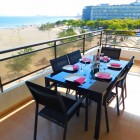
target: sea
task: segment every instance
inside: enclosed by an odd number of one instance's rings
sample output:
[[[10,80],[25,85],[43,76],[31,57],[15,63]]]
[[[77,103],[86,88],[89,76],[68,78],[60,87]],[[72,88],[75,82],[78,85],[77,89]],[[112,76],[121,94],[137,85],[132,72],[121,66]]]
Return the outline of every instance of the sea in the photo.
[[[36,25],[38,26],[42,24],[49,23],[53,23],[57,21],[67,20],[72,19],[76,19],[79,17],[69,16],[52,16],[54,17],[50,16],[20,16],[22,17],[18,16],[20,17],[16,16],[0,16],[0,28],[14,28],[27,26],[32,25]]]

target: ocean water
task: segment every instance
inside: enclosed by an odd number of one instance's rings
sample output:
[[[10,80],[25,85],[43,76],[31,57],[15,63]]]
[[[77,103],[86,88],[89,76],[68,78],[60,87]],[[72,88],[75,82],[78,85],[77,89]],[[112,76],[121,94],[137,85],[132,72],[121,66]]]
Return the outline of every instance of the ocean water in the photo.
[[[47,23],[53,23],[57,21],[61,21],[65,19],[67,20],[72,19],[76,19],[76,17],[62,16],[64,17],[57,17],[41,16],[32,16],[28,17],[30,16],[25,17],[21,16],[23,17],[18,17],[10,16],[12,17],[4,16],[0,16],[0,28],[9,28],[20,27],[32,25],[39,25]]]

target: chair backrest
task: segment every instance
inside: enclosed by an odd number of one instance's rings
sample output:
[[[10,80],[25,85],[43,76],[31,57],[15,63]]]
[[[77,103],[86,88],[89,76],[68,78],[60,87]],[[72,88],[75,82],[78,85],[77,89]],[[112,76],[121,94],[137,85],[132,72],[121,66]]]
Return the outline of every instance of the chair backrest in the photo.
[[[102,53],[104,53],[104,56],[107,56],[113,59],[115,59],[119,60],[121,51],[121,49],[117,48],[106,47],[102,47],[101,52]]]
[[[116,85],[118,78],[119,77],[116,77],[111,84],[107,90],[105,94],[103,99],[103,103],[104,105],[109,101],[111,100],[109,99],[113,99],[115,96],[112,98],[112,96],[110,96],[110,93]]]
[[[72,52],[68,54],[68,58],[71,65],[72,65],[78,62],[80,58],[81,60],[81,57],[82,59],[80,50],[78,50],[73,52]]]
[[[64,56],[61,56],[55,59],[50,60],[51,65],[54,72],[61,70],[63,66],[68,65],[69,65],[69,61],[67,55],[62,55]]]
[[[127,65],[127,66],[131,68],[134,63],[134,59],[135,57],[133,55],[132,57],[129,61]]]
[[[134,63],[134,55],[130,60],[126,66],[126,68],[122,71],[121,75],[118,79],[118,83],[117,83],[118,85],[120,81],[121,83],[122,87],[126,79],[126,77],[129,71]]]
[[[46,106],[48,108],[58,112],[65,113],[66,109],[63,101],[60,94],[57,92],[41,86],[34,83],[32,83],[28,81],[26,81],[26,84],[35,100],[36,104],[40,104]]]
[[[120,82],[122,87],[123,85],[124,87],[124,85],[126,78],[126,77],[134,62],[134,55],[130,60],[126,66],[126,68],[124,69],[119,77],[116,77],[116,78],[112,83],[108,89],[106,94],[105,97],[107,98],[109,94],[112,90],[114,87],[119,85]]]
[[[116,77],[111,84],[107,90],[107,93],[105,94],[107,94],[113,90],[113,89],[116,85],[118,78],[119,77]]]

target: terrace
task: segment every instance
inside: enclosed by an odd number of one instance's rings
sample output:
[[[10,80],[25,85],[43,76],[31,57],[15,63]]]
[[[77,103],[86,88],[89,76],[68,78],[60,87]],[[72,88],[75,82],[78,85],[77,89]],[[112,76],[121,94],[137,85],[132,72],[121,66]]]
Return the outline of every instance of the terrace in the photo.
[[[13,49],[9,50],[5,50],[0,52],[1,56],[1,63],[0,86],[1,91],[0,96],[0,116],[1,120],[0,131],[1,138],[4,140],[14,139],[15,140],[19,140],[25,139],[29,140],[33,138],[34,116],[34,102],[31,96],[24,83],[25,80],[29,79],[37,83],[44,85],[44,76],[51,72],[49,60],[75,50],[80,49],[83,55],[87,55],[96,54],[97,48],[103,46],[122,47],[121,59],[130,59],[134,54],[135,58],[135,63],[128,75],[127,80],[128,96],[125,101],[126,107],[119,117],[116,116],[116,113],[113,108],[114,106],[114,102],[109,109],[110,125],[110,132],[111,133],[107,134],[105,128],[105,123],[104,114],[102,117],[102,123],[101,130],[100,139],[133,139],[137,140],[140,136],[139,131],[140,114],[139,109],[139,98],[138,94],[140,91],[138,84],[140,81],[140,42],[140,37],[137,37],[135,33],[132,37],[132,35],[122,34],[114,34],[114,32],[106,32],[101,30],[101,31],[87,33],[75,36],[64,38],[49,41]],[[84,131],[82,122],[84,122],[83,112],[82,110],[79,118],[75,117],[70,123],[68,127],[67,139],[85,139],[92,140],[93,138],[95,115],[96,104],[93,102],[89,108],[90,115],[89,118],[89,128],[88,133]],[[63,129],[39,117],[38,140],[52,139],[53,140],[58,139],[62,139],[62,135]],[[63,93],[63,89],[59,89]],[[8,130],[10,133],[7,135]],[[133,83],[135,80],[135,86]]]

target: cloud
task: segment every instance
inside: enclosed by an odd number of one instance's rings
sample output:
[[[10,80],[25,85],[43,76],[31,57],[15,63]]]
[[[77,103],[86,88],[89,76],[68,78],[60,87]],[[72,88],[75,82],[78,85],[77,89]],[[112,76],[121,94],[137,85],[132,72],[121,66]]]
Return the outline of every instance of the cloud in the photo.
[[[57,16],[66,15],[77,15],[77,13],[82,13],[82,8],[83,10],[84,6],[91,5],[96,5],[100,3],[112,3],[110,4],[117,3],[119,4],[124,3],[128,3],[136,1],[134,0],[116,0],[118,1],[110,0],[73,0],[0,0],[0,15],[18,16],[22,16],[43,15]]]

